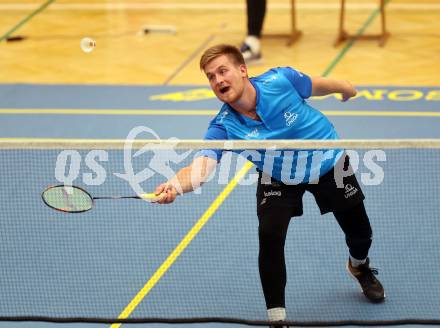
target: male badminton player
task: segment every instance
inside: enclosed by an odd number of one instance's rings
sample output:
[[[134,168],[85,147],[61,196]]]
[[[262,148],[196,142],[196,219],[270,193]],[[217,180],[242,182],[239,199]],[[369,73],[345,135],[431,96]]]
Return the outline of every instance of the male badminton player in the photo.
[[[322,214],[332,212],[345,235],[349,253],[347,264],[348,271],[360,285],[364,295],[372,302],[382,302],[385,297],[384,289],[376,277],[378,269],[370,268],[368,254],[372,241],[372,230],[363,202],[364,196],[354,174],[344,177],[342,189],[337,184],[337,176],[341,171],[352,172],[348,156],[341,150],[326,150],[321,161],[312,161],[313,151],[281,152],[274,158],[269,170],[264,165],[264,150],[259,161],[252,159],[259,172],[259,182],[257,188],[257,214],[259,221],[259,270],[269,321],[273,322],[273,327],[284,327],[279,321],[286,321],[285,298],[286,273],[284,247],[290,219],[303,213],[302,196],[307,191],[312,193]],[[290,67],[274,68],[257,77],[249,78],[246,66],[241,53],[236,47],[228,45],[217,45],[206,50],[200,59],[200,68],[206,75],[215,94],[224,104],[215,118],[211,122],[204,137],[208,140],[243,139],[312,139],[326,140],[339,139],[334,127],[322,113],[309,105],[305,100],[311,96],[322,96],[338,92],[345,101],[356,95],[356,90],[349,82],[320,77],[310,77]],[[204,182],[220,160],[223,151],[207,151],[201,151],[190,165],[180,170],[175,177],[157,187],[156,194],[167,193],[158,203],[171,203],[177,195],[192,191]],[[282,163],[285,156],[291,156],[292,171],[283,175]],[[299,166],[294,163],[305,163],[305,172],[294,172]]]

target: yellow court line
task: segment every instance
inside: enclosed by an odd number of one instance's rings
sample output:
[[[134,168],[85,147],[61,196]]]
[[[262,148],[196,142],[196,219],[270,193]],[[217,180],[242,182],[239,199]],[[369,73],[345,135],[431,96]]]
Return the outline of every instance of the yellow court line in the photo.
[[[426,111],[428,112],[422,111],[418,112],[414,111],[392,111],[394,112],[388,111],[349,111],[327,111],[323,110],[322,113],[329,116],[369,116],[374,117],[378,116],[403,117],[440,117],[440,112],[432,112]]]
[[[254,165],[250,162],[246,162],[246,163],[227,185],[187,234],[180,242],[177,246],[138,293],[136,295],[119,315],[117,319],[126,319],[136,308],[150,291],[156,284],[185,249],[208,221],[236,186],[237,184]],[[117,328],[122,325],[118,323],[110,325],[110,328]]]
[[[141,109],[137,110],[131,109],[62,109],[0,109],[0,114],[43,114],[66,115],[160,115],[158,116],[175,115],[189,116],[196,115],[214,115],[218,113],[218,110],[173,110],[151,109]]]
[[[32,114],[72,115],[128,115],[126,116],[137,115],[144,116],[144,115],[167,116],[212,116],[217,114],[219,110],[198,110],[158,109],[140,109],[138,110],[128,109],[56,109],[0,109],[0,114],[11,114],[15,115]],[[360,111],[352,110],[342,110],[338,111],[328,110],[323,110],[322,113],[329,116],[369,116],[374,117],[378,116],[387,117],[440,117],[440,112],[430,111],[370,111],[364,110]]]

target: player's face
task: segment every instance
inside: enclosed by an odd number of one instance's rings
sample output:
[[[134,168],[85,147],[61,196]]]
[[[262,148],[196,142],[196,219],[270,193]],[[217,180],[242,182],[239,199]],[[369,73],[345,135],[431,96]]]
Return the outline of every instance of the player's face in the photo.
[[[204,70],[209,81],[211,87],[218,99],[223,102],[231,104],[239,100],[243,93],[247,76],[247,71],[246,66],[237,64],[227,55],[222,55],[213,60],[206,65]]]

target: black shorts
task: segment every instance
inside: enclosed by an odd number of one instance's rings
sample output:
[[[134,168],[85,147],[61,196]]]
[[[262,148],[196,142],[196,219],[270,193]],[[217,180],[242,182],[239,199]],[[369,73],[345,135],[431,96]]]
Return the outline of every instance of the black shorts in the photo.
[[[335,167],[320,178],[318,182],[292,185],[288,185],[274,179],[270,178],[271,183],[262,183],[263,172],[259,171],[259,177],[257,189],[257,212],[259,217],[267,213],[275,215],[277,208],[282,208],[290,213],[291,217],[296,216],[301,216],[303,213],[303,207],[302,198],[306,190],[312,193],[320,210],[321,214],[349,209],[364,200],[364,195],[350,165],[348,155],[343,155]],[[341,172],[340,169],[344,169],[344,178],[335,177],[335,172]],[[270,181],[267,177],[264,181]]]

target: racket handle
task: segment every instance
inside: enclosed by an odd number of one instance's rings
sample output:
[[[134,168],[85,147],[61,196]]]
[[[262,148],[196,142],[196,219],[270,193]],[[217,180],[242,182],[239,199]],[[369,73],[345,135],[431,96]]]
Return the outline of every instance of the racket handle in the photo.
[[[154,193],[144,193],[139,195],[140,198],[146,200],[155,200],[159,199],[163,196],[167,194],[166,193],[162,193],[158,195],[157,195]]]

